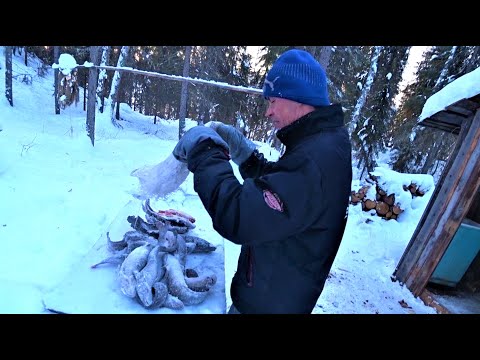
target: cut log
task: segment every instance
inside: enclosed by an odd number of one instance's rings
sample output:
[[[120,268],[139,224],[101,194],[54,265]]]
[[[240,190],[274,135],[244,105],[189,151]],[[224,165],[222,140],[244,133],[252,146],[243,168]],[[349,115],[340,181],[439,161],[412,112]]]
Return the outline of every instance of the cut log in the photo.
[[[368,211],[376,208],[377,203],[375,201],[368,199],[364,202],[364,205],[366,210],[364,211]]]
[[[362,200],[359,197],[354,194],[352,194],[351,197],[351,202],[352,204],[356,204]]]
[[[387,196],[384,196],[382,200],[384,201],[382,202],[384,202],[390,206],[394,206],[393,205],[395,202],[395,194],[393,193]]]
[[[380,196],[385,196],[386,194],[386,192],[377,185],[377,188],[376,189],[378,194],[382,195]]]
[[[398,205],[394,205],[392,208],[392,210],[393,214],[398,215],[403,211]]]
[[[416,193],[417,189],[417,185],[413,183],[409,186],[409,189],[412,195],[414,195]]]
[[[379,202],[378,202],[375,208],[378,215],[381,216],[385,216],[389,210],[389,206],[385,203],[381,201]]]

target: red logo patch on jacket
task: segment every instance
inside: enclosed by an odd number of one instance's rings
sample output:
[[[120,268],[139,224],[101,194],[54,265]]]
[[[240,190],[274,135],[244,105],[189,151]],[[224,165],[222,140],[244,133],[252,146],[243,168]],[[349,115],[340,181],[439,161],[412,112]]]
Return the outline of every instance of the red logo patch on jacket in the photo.
[[[266,203],[269,207],[273,209],[278,211],[283,212],[283,204],[278,195],[268,190],[263,190],[263,196]]]

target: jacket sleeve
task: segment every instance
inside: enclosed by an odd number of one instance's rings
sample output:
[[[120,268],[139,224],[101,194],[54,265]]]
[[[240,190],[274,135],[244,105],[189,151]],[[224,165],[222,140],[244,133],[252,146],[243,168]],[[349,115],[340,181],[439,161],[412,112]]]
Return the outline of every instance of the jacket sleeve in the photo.
[[[270,170],[274,164],[273,162],[270,162],[265,159],[262,153],[255,149],[251,156],[242,164],[239,167],[239,171],[243,179],[250,178],[257,178],[262,175],[270,171]]]
[[[192,150],[188,163],[189,168],[194,174],[194,188],[211,217],[214,229],[227,239],[237,244],[257,244],[293,236],[307,230],[310,225],[316,220],[326,207],[321,198],[322,188],[322,179],[317,168],[311,164],[306,156],[282,160],[282,165],[277,167],[267,175],[245,179],[242,186],[234,174],[227,155],[216,145],[205,141]]]

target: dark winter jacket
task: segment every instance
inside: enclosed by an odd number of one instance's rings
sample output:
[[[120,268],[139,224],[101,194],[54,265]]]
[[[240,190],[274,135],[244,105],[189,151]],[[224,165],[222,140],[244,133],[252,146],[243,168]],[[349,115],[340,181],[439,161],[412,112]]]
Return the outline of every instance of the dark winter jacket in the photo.
[[[212,218],[214,227],[223,237],[242,246],[237,268],[231,287],[232,302],[241,313],[311,313],[320,295],[341,241],[346,224],[352,177],[351,146],[348,134],[343,124],[343,114],[340,104],[319,108],[278,131],[277,136],[286,147],[284,155],[276,162],[269,162],[257,151],[239,168],[244,181],[242,186],[235,176],[226,154],[212,142],[204,141],[192,150],[188,162],[189,169],[194,173],[194,188]]]

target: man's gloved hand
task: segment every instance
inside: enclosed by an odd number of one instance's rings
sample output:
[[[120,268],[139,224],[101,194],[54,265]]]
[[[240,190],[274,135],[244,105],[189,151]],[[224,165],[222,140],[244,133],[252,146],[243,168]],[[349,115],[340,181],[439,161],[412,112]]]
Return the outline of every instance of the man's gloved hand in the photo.
[[[215,130],[228,145],[230,149],[230,155],[233,161],[239,166],[248,159],[256,148],[255,144],[250,140],[245,138],[238,129],[230,125],[223,124],[222,122],[215,121],[211,121],[207,123],[206,122],[205,127],[209,127]]]
[[[186,163],[188,159],[189,154],[192,149],[201,142],[210,139],[215,143],[223,147],[228,152],[228,146],[226,142],[219,136],[219,134],[212,129],[208,127],[202,126],[195,126],[187,131],[178,142],[173,151],[172,152],[173,156],[179,161]]]

